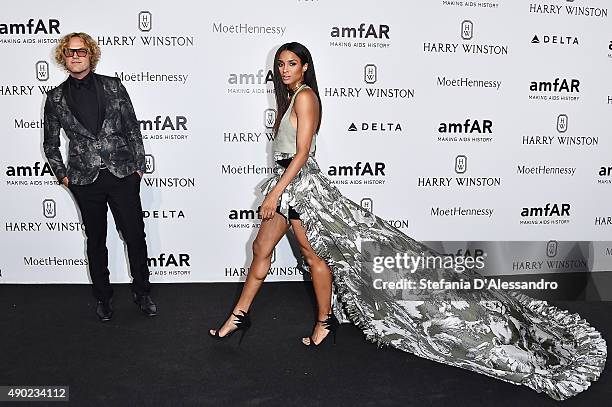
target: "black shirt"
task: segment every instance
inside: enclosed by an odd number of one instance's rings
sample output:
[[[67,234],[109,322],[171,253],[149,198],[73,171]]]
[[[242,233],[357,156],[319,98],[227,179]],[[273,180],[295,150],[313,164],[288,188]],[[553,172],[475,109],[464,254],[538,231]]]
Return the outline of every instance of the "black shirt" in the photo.
[[[98,130],[98,100],[97,96],[94,76],[93,72],[89,72],[84,78],[80,80],[70,76],[69,80],[71,104],[71,108],[72,112],[80,123],[95,136],[97,136]]]

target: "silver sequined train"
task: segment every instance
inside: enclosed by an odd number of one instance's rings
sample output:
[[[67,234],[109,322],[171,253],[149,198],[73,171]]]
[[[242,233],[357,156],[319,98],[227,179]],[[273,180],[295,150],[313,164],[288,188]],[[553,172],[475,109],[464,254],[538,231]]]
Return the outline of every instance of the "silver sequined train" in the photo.
[[[373,288],[372,274],[363,270],[363,263],[369,254],[362,252],[362,242],[373,242],[380,247],[416,256],[437,253],[406,235],[344,196],[321,172],[314,155],[310,155],[304,166],[284,191],[280,200],[281,212],[287,217],[289,205],[298,212],[306,230],[309,242],[319,256],[325,260],[332,270],[335,290],[351,321],[362,329],[368,339],[381,345],[389,345],[425,358],[470,370],[519,385],[525,385],[558,400],[566,399],[588,388],[592,381],[597,380],[605,365],[607,353],[606,342],[598,332],[579,316],[518,293],[508,293],[496,290],[460,291],[446,291],[416,300],[399,298],[388,291]],[[438,276],[450,281],[458,278],[453,269],[431,269],[419,268],[411,278]],[[278,181],[285,169],[277,164],[273,176],[264,183],[262,190],[266,195]],[[275,152],[275,161],[291,158],[293,154]],[[467,279],[477,277],[474,272],[466,272],[460,277]]]

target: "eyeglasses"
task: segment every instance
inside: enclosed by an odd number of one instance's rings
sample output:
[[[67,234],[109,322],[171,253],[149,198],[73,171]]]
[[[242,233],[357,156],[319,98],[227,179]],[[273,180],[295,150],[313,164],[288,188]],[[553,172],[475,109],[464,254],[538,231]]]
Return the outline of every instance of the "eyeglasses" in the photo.
[[[81,49],[76,49],[64,48],[63,50],[63,54],[67,57],[73,57],[76,53],[79,57],[83,57],[87,56],[88,52],[88,49],[80,48]]]

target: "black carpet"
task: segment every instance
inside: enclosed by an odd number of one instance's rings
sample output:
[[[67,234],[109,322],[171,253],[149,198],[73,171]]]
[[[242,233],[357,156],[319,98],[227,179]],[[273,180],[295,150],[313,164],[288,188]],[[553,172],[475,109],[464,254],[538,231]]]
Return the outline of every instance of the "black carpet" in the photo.
[[[0,385],[70,385],[70,406],[183,406],[218,405],[230,407],[239,405],[358,406],[595,406],[609,405],[612,395],[612,377],[609,367],[589,390],[567,401],[559,403],[530,389],[424,359],[390,348],[379,348],[367,341],[356,327],[344,324],[338,332],[338,345],[309,350],[301,344],[300,337],[310,333],[315,318],[311,283],[269,283],[264,285],[252,309],[253,325],[239,348],[236,334],[229,343],[213,341],[206,332],[224,320],[238,293],[239,284],[156,284],[153,298],[159,305],[160,316],[146,318],[132,302],[127,284],[116,286],[114,299],[115,313],[112,322],[100,323],[94,313],[95,304],[87,285],[0,285],[0,321],[2,333],[0,364]],[[609,339],[612,302],[553,302],[558,306],[581,314]],[[67,405],[69,403],[21,402],[17,406]]]

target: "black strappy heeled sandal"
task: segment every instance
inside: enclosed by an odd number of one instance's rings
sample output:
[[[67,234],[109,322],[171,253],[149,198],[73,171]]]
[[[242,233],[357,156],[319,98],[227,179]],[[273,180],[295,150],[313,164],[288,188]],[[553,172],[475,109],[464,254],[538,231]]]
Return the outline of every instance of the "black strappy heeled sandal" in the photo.
[[[331,332],[318,344],[315,343],[313,336],[309,336],[310,342],[307,346],[305,343],[305,346],[312,347],[317,347],[323,343],[330,335],[333,335],[333,344],[336,344],[336,333],[339,326],[339,322],[333,313],[327,314],[327,319],[323,321],[317,320],[315,324],[318,323],[322,324],[323,328],[324,328]]]
[[[239,345],[240,345],[246,332],[251,326],[251,322],[249,313],[241,310],[238,311],[243,315],[238,315],[232,312],[232,314],[236,319],[232,321],[236,328],[223,336],[219,336],[220,328],[216,330],[214,335],[209,332],[210,336],[217,340],[224,340],[228,338],[238,331],[242,331],[239,341]]]

